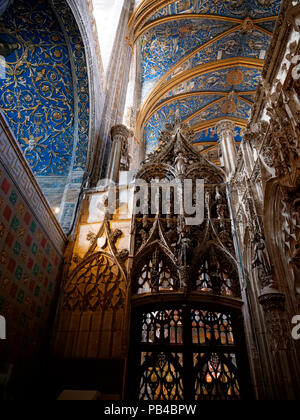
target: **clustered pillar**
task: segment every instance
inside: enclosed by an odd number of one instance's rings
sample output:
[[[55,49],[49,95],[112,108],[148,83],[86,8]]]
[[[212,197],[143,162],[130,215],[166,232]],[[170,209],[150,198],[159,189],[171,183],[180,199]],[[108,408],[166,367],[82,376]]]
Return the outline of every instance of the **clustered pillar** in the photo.
[[[234,123],[230,121],[225,120],[218,123],[216,127],[219,138],[219,142],[221,147],[223,159],[224,168],[226,172],[229,176],[234,173],[236,166],[237,152],[235,143],[234,134],[235,127]]]

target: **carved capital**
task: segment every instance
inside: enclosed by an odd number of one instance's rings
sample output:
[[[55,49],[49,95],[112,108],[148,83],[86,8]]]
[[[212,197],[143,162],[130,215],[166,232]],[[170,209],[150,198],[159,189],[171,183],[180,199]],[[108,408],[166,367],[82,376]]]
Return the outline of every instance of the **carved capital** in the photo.
[[[220,137],[226,134],[230,135],[234,137],[235,124],[231,121],[227,120],[222,120],[224,121],[220,121],[216,126],[216,130],[219,137]]]
[[[274,311],[284,311],[285,309],[286,296],[278,290],[274,284],[270,284],[264,288],[261,293],[261,294],[258,299],[264,310],[264,312],[268,313]]]
[[[115,125],[117,126],[113,126],[111,130],[111,136],[113,141],[121,141],[128,140],[129,136],[130,138],[132,134],[131,130],[130,132],[127,127],[123,125]]]

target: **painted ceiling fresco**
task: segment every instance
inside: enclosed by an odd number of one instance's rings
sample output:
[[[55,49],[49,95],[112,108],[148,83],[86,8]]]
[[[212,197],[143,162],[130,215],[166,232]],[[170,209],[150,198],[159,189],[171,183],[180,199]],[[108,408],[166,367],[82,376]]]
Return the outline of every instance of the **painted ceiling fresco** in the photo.
[[[67,176],[70,170],[85,169],[89,126],[89,100],[87,70],[84,49],[77,25],[65,1],[61,0],[53,0],[54,7],[61,12],[62,23],[66,24],[64,32],[47,0],[16,0],[0,19],[0,55],[5,56],[5,77],[0,82],[0,106],[12,129],[34,174],[38,176]]]
[[[216,0],[180,0],[182,1],[177,1],[163,8],[149,19],[154,20],[159,18],[176,14],[185,13],[210,14],[218,15],[235,18],[243,18],[250,17],[255,19],[259,17],[262,18],[278,14],[280,9],[280,3],[276,0],[222,0],[224,1]]]
[[[148,153],[158,146],[159,134],[166,122],[173,122],[177,108],[183,120],[190,123],[196,132],[195,144],[202,144],[204,150],[217,145],[217,135],[214,128],[217,122],[224,119],[232,120],[236,125],[236,142],[241,140],[242,129],[246,126],[266,55],[281,6],[281,0],[182,0],[178,1],[144,0],[138,6],[129,24],[129,37],[141,48],[142,64],[142,100],[137,122],[137,132],[139,137],[144,139]]]

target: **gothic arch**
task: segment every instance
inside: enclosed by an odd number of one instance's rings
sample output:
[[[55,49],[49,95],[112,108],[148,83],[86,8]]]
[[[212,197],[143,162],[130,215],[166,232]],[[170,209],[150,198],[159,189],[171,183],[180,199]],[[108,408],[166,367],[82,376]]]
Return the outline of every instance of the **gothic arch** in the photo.
[[[187,178],[195,179],[196,178],[200,179],[204,179],[206,184],[223,184],[226,176],[225,172],[219,167],[215,165],[211,162],[208,162],[208,164],[204,166],[203,163],[199,163],[199,164],[194,166],[187,171]]]
[[[163,179],[165,178],[169,180],[172,180],[176,178],[176,173],[174,169],[171,165],[166,164],[162,162],[162,163],[158,164],[154,164],[150,163],[146,165],[137,173],[136,178],[137,179],[141,179],[146,181],[149,182],[155,177],[160,177],[158,178]]]
[[[4,46],[6,78],[0,81],[0,106],[34,175],[65,230],[69,228],[85,173],[90,164],[91,151],[95,140],[95,108],[99,100],[94,97],[95,93],[91,86],[95,78],[95,60],[91,43],[92,34],[87,34],[82,14],[84,6],[79,6],[72,0],[15,0],[0,18],[2,28],[1,39]],[[72,198],[65,199],[70,183],[72,187]]]
[[[204,293],[211,293],[215,295],[221,295],[236,298],[241,298],[241,290],[239,276],[239,272],[236,260],[233,257],[226,249],[214,241],[208,241],[202,249],[195,256],[192,265],[197,271],[197,278],[193,277],[191,280],[195,289]]]
[[[3,40],[7,45],[6,62],[6,78],[2,85],[6,94],[1,96],[1,107],[35,175],[40,176],[54,175],[63,176],[71,169],[85,171],[89,132],[89,109],[90,103],[86,56],[81,34],[74,16],[66,0],[51,0],[51,3],[28,0],[15,0],[12,6],[7,9],[3,18]],[[10,87],[15,73],[18,77],[14,92]],[[31,43],[28,43],[27,32],[34,36]],[[6,26],[5,21],[10,21],[10,27]],[[26,68],[30,64],[31,72]]]
[[[155,241],[150,244],[138,254],[134,262],[135,267],[131,274],[132,282],[132,290],[133,294],[137,294],[152,293],[170,291],[175,292],[179,290],[180,286],[176,262],[169,250],[158,241]]]

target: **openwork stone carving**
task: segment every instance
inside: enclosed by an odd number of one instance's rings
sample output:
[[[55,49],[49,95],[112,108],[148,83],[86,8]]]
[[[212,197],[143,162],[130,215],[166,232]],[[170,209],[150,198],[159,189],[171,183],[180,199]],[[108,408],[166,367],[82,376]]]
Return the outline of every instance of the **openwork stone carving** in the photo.
[[[174,213],[174,206],[170,205],[169,211],[165,214],[160,210],[155,214],[151,214],[151,202],[134,219],[135,245],[133,269],[131,274],[134,294],[177,292],[189,293],[193,290],[205,293],[234,297],[240,297],[241,293],[237,265],[234,254],[232,231],[223,171],[206,160],[190,143],[190,130],[180,122],[179,117],[172,126],[167,125],[166,129],[162,132],[160,148],[146,159],[137,175],[137,179],[142,179],[149,183],[153,180],[177,180],[183,188],[183,179],[191,179],[193,183],[193,203],[196,203],[196,180],[203,179],[206,185],[206,196],[203,223],[193,226],[186,223],[187,216],[183,214],[179,215]],[[194,267],[200,269],[198,281],[204,283],[200,287],[195,278]],[[228,127],[234,130],[234,126],[230,121]],[[171,204],[174,197],[171,192]],[[212,261],[213,251],[215,256]]]
[[[100,252],[85,260],[74,272],[64,289],[65,296],[64,299],[64,308],[72,311],[77,310],[84,311],[89,310],[94,311],[99,310],[116,309],[114,308],[123,309],[125,302],[125,288],[124,279],[120,269],[112,258],[108,255]]]

